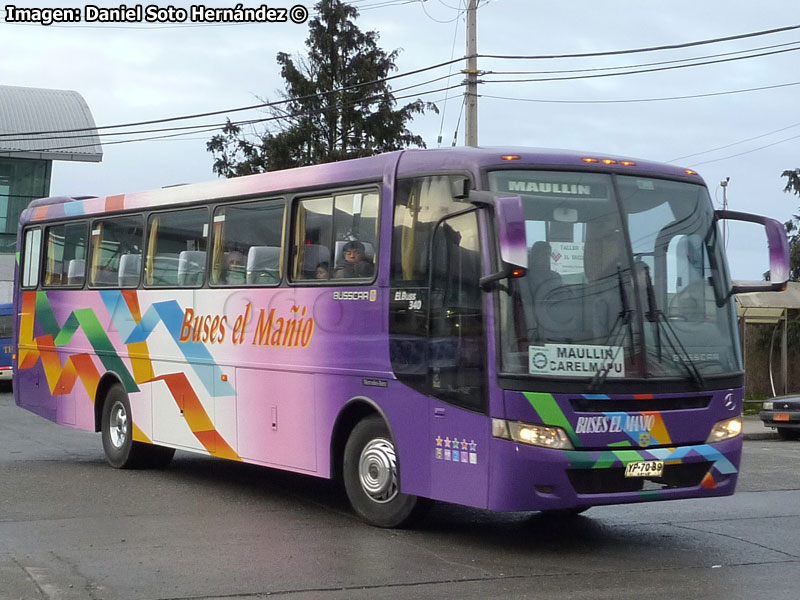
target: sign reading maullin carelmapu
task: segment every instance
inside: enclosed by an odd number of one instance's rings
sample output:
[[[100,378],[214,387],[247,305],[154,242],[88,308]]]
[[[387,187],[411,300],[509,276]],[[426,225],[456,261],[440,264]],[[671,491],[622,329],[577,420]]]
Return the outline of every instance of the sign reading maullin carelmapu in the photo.
[[[529,374],[536,375],[572,377],[584,377],[606,372],[607,377],[625,377],[624,354],[621,346],[579,345],[569,344],[545,344],[539,346],[535,345],[529,346]]]

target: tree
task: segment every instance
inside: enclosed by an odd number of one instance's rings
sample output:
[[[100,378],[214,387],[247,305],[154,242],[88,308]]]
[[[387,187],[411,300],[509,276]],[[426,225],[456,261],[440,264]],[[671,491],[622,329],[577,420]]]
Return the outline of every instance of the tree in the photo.
[[[785,225],[787,231],[790,250],[790,279],[794,281],[800,280],[800,215],[795,214]],[[782,177],[787,177],[787,182],[784,191],[788,193],[793,193],[800,196],[800,169],[787,170],[782,173]]]
[[[228,177],[366,156],[413,146],[425,147],[423,139],[409,131],[406,124],[416,115],[430,109],[438,112],[434,105],[417,100],[395,110],[395,99],[385,78],[394,70],[399,50],[387,53],[378,47],[378,32],[361,32],[354,22],[358,15],[357,9],[339,0],[321,0],[314,6],[318,15],[309,22],[308,57],[295,59],[282,51],[277,56],[286,90],[278,93],[285,102],[268,107],[271,118],[263,131],[246,134],[241,126],[228,120],[225,127],[207,143],[207,150],[214,155],[213,171],[218,175]]]

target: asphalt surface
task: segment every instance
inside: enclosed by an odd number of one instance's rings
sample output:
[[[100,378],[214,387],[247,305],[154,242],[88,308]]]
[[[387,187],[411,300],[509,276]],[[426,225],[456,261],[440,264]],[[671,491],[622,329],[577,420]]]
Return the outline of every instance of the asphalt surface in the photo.
[[[164,471],[119,471],[106,466],[98,435],[57,426],[15,406],[9,394],[0,395],[0,600],[250,600],[276,598],[291,600],[455,600],[572,598],[577,600],[663,598],[796,600],[800,558],[800,442],[779,441],[755,419],[745,420],[746,438],[737,493],[733,497],[594,507],[582,516],[567,520],[534,513],[498,513],[438,503],[412,530],[383,530],[367,526],[354,517],[338,488],[331,482],[180,452]]]

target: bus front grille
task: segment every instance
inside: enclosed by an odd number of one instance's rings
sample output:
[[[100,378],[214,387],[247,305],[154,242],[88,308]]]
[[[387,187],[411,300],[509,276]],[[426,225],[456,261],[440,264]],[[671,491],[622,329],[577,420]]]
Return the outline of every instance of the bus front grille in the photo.
[[[571,483],[576,493],[585,495],[631,492],[646,490],[651,490],[694,487],[699,485],[711,466],[711,461],[685,464],[665,465],[662,477],[649,479],[643,478],[625,478],[625,468],[589,469],[572,469],[567,471]]]
[[[665,398],[643,399],[597,398],[575,397],[569,400],[572,410],[579,413],[630,412],[670,411],[708,408],[713,396],[707,395],[702,396],[690,396]]]

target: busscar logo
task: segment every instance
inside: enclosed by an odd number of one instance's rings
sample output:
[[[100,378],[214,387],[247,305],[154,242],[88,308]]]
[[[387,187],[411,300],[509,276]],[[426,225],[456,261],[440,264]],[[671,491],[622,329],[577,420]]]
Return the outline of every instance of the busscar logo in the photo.
[[[370,291],[334,291],[333,294],[333,299],[341,301],[360,300],[370,300]]]

